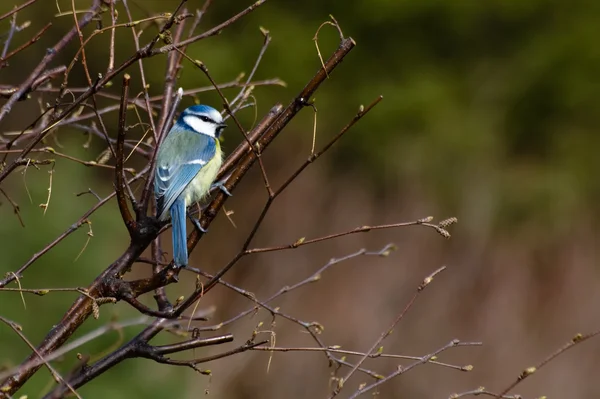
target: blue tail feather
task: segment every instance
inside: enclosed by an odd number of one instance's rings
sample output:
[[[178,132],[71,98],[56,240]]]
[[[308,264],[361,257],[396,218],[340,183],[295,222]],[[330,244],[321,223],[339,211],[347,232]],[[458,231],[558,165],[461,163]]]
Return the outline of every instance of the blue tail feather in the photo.
[[[170,209],[172,224],[173,257],[174,257],[175,266],[179,267],[186,266],[188,262],[187,240],[186,227],[186,209],[184,200],[177,199],[173,204]]]

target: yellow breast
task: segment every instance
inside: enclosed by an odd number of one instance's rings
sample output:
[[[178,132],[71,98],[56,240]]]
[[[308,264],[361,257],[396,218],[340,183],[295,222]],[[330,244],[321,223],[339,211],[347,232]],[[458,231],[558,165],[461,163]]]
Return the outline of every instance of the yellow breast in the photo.
[[[215,180],[222,163],[222,153],[218,139],[216,142],[216,155],[205,165],[204,165],[183,192],[186,207],[203,199],[209,192],[211,187]]]

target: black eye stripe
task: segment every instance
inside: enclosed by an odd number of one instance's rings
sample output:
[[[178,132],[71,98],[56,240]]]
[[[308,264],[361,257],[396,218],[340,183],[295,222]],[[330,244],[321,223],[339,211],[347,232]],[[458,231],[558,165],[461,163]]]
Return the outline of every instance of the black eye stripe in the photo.
[[[198,119],[206,123],[209,123],[215,125],[219,125],[219,123],[215,120],[209,116],[205,114],[201,114],[190,112],[185,115],[186,116],[193,117]]]
[[[212,123],[212,124],[216,124],[216,122],[212,119],[209,117],[205,115],[196,115],[199,119],[205,122]]]

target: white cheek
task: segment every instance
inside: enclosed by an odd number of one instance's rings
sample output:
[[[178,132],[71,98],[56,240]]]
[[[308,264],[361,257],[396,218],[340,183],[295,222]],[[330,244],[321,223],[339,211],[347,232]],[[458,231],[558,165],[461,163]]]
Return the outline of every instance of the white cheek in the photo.
[[[183,121],[190,126],[194,131],[214,137],[214,125],[208,122],[203,122],[200,118],[193,116],[186,116]]]

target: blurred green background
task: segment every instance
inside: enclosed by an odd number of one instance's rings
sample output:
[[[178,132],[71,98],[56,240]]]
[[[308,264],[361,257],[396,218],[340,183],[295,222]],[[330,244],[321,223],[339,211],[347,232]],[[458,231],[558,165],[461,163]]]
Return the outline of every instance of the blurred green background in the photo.
[[[598,44],[600,2],[588,0],[454,1],[429,0],[309,1],[270,1],[217,36],[189,46],[187,54],[204,62],[217,82],[228,82],[252,68],[263,41],[259,26],[269,30],[273,39],[256,74],[256,79],[281,78],[288,85],[256,87],[259,118],[277,102],[288,103],[320,66],[312,36],[331,13],[358,45],[314,96],[317,113],[317,148],[338,132],[360,107],[382,94],[385,99],[332,150],[304,173],[276,203],[257,239],[256,246],[283,244],[361,226],[412,220],[430,215],[459,217],[450,242],[420,227],[373,232],[294,250],[246,258],[229,276],[229,280],[265,299],[281,287],[304,279],[329,260],[365,248],[376,250],[393,241],[399,249],[387,258],[359,258],[330,269],[319,282],[293,292],[277,303],[286,312],[307,321],[317,320],[325,326],[322,339],[350,350],[366,350],[398,314],[423,278],[442,264],[448,265],[384,345],[386,352],[421,356],[456,338],[484,342],[484,347],[452,349],[439,360],[476,367],[469,373],[426,365],[381,387],[382,398],[433,398],[482,386],[498,391],[510,384],[525,367],[533,365],[575,334],[599,327],[596,317],[599,302],[598,245],[600,145],[600,48]],[[143,360],[129,360],[79,390],[84,398],[193,398],[203,396],[206,389],[216,398],[303,398],[326,397],[330,375],[324,355],[313,353],[275,353],[268,371],[269,353],[247,353],[207,365],[215,374],[210,378]],[[16,172],[2,186],[19,205],[26,228],[21,227],[8,201],[0,197],[1,274],[13,271],[82,216],[96,201],[92,195],[74,196],[91,188],[103,197],[112,191],[112,172],[58,159],[52,175],[52,194],[46,215],[39,206],[48,199],[49,167]],[[87,224],[35,263],[20,282],[27,288],[85,286],[126,248],[127,236],[114,201],[90,217],[93,235],[81,256],[75,260],[89,238]],[[227,262],[245,239],[267,196],[255,169],[227,204],[237,228],[221,214],[192,256],[198,266],[213,272]],[[600,396],[598,342],[592,341],[572,350],[516,389],[526,397],[590,398]],[[12,59],[0,73],[0,84],[19,84],[52,45],[73,25],[72,16],[50,16],[69,11],[71,1],[40,1],[18,14],[17,23],[31,20],[31,26],[15,35],[11,48],[24,43],[51,18],[54,24],[38,43]],[[37,344],[76,298],[74,293],[53,293],[43,297],[27,296],[25,309],[18,294],[0,291],[0,314],[21,324],[30,340]],[[275,187],[310,155],[314,114],[307,108],[293,121],[267,153],[264,163]],[[279,319],[272,327],[270,314],[261,311],[223,332],[234,332],[237,344],[243,343],[261,320],[277,333],[277,346],[314,346],[298,326]],[[77,130],[64,127],[44,144],[91,161],[105,149],[100,141]],[[216,307],[213,323],[221,322],[253,304],[219,287],[200,306]],[[2,135],[25,128],[39,112],[38,98],[53,104],[52,94],[16,104],[9,118],[0,124]],[[0,368],[15,366],[30,351],[5,325],[0,326]],[[77,350],[97,358],[140,330],[139,326],[108,334]],[[213,1],[198,30],[211,28],[251,3]],[[102,306],[100,320],[88,320],[77,337],[114,320],[127,320],[137,315],[125,304]],[[92,75],[106,72],[109,32],[92,40],[86,51]],[[165,57],[159,56],[143,62],[152,95],[162,94]],[[136,18],[174,10],[178,0],[128,2]],[[185,61],[179,82],[185,89],[210,85],[202,73]],[[44,369],[19,393],[38,398],[53,382]],[[117,32],[117,65],[134,52],[130,31],[123,27]],[[324,27],[318,41],[324,58],[336,48],[338,35],[332,27]],[[396,369],[397,362],[374,359],[365,364],[383,375]],[[195,282],[190,274],[168,290],[171,296],[188,293]],[[242,138],[231,122],[222,145],[231,151]],[[70,86],[85,86],[83,70],[77,65],[69,79]],[[77,48],[73,43],[52,66],[68,64]],[[256,112],[249,107],[238,114],[246,127],[252,126]],[[345,385],[348,394],[369,377],[357,375]],[[156,25],[146,24],[140,41],[145,44],[157,30]],[[71,352],[56,366],[66,373],[76,357]],[[214,93],[205,93],[198,100],[218,107],[220,100]],[[130,70],[136,95],[141,85],[136,64]],[[115,114],[105,117],[111,134],[116,135]],[[204,2],[189,0],[186,5],[192,13]],[[12,0],[0,3],[0,15],[13,7]],[[118,2],[119,22],[127,21],[122,4]],[[9,31],[9,19],[0,22],[0,34]],[[133,272],[144,276],[148,266],[139,264]],[[172,342],[174,338],[164,333],[155,342]],[[91,1],[76,1],[77,9],[87,9]],[[130,166],[140,169],[144,161],[132,158]],[[120,93],[120,77],[108,91]],[[195,351],[197,357],[225,349]],[[231,99],[238,90],[225,91]],[[111,22],[104,13],[104,27]]]

